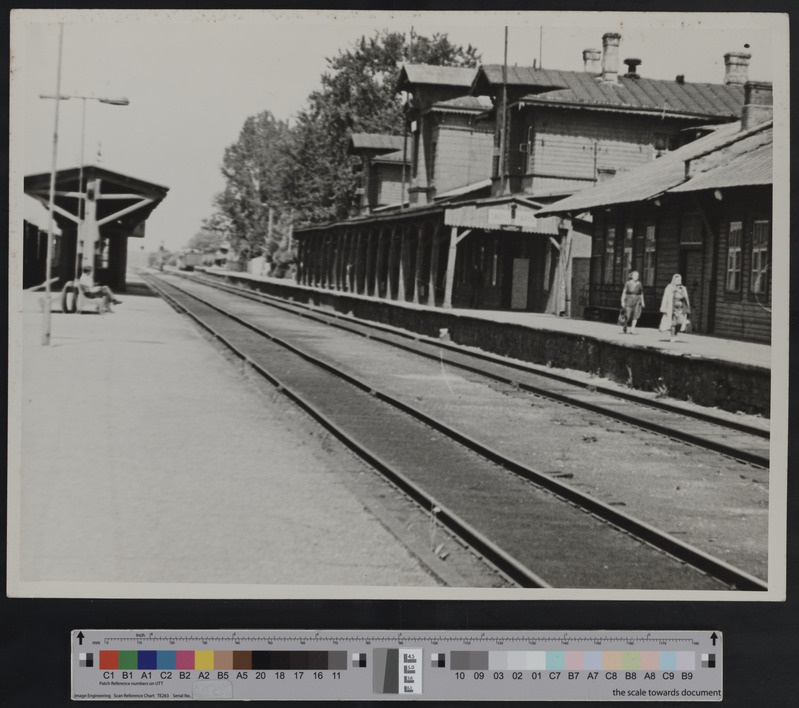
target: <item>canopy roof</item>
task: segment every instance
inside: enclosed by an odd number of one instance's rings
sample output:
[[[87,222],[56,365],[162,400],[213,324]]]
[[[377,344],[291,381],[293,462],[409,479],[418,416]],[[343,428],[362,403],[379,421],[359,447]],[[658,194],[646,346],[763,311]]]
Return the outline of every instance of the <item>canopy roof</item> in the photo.
[[[100,180],[100,190],[92,196],[96,201],[96,218],[99,226],[132,234],[137,225],[142,223],[166,196],[169,188],[106,169],[95,165],[87,165],[82,168],[76,167],[57,171],[55,179],[54,216],[60,228],[79,222],[79,207],[81,196],[86,194],[88,184]],[[24,192],[48,207],[51,172],[27,175],[24,179]]]
[[[541,212],[547,214],[578,213],[600,207],[652,199],[666,192],[681,192],[743,185],[771,183],[771,160],[773,135],[772,122],[768,121],[746,131],[740,131],[740,122],[720,126],[711,133],[657,159],[545,207]]]

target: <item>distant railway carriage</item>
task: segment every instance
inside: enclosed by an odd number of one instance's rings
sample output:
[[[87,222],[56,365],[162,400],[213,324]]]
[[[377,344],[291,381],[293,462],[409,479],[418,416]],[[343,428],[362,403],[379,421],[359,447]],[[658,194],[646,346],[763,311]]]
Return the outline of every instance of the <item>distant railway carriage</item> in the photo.
[[[197,267],[203,265],[203,254],[199,251],[185,251],[178,254],[177,263],[179,270],[192,271]]]

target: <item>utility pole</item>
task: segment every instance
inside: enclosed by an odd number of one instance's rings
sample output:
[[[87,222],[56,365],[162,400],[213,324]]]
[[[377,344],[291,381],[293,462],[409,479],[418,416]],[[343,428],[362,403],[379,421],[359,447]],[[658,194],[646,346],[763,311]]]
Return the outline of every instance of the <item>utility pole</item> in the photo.
[[[42,340],[42,345],[50,345],[51,337],[51,312],[52,308],[50,282],[52,267],[52,261],[54,214],[55,182],[56,178],[59,113],[60,100],[55,101],[55,112],[51,172],[49,190],[49,206],[48,237],[46,255],[45,290],[45,295]],[[63,34],[63,23],[59,23],[59,38],[58,51],[56,95],[60,97],[61,81],[61,69]]]
[[[504,51],[502,101],[501,131],[500,136],[500,157],[499,161],[500,181],[500,194],[504,194],[506,183],[506,174],[507,170],[506,152],[507,112],[507,61],[508,39],[508,27],[505,25]]]

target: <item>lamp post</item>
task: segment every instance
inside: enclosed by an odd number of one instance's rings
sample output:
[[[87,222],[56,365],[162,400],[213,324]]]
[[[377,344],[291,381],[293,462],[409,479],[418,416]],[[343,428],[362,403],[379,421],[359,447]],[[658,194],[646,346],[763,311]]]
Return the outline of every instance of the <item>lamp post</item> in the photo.
[[[83,235],[85,208],[85,200],[83,180],[83,172],[85,157],[85,137],[86,101],[93,100],[109,105],[126,106],[131,102],[125,97],[114,98],[69,94],[62,94],[58,91],[56,95],[41,94],[40,99],[53,99],[58,101],[74,99],[82,102],[81,142],[80,149],[79,178],[79,203],[78,242],[82,239]],[[74,267],[75,277],[78,277],[78,259],[81,252],[76,248],[75,262]]]

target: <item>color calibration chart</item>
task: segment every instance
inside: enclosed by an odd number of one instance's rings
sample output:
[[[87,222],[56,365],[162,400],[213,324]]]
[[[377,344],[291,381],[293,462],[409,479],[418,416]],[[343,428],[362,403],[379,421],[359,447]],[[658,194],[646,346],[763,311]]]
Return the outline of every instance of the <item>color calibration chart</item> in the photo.
[[[74,630],[71,635],[72,699],[77,700],[370,700],[485,700],[712,701],[722,701],[722,639],[720,631],[659,632],[611,631],[560,632],[398,631],[212,630]]]

